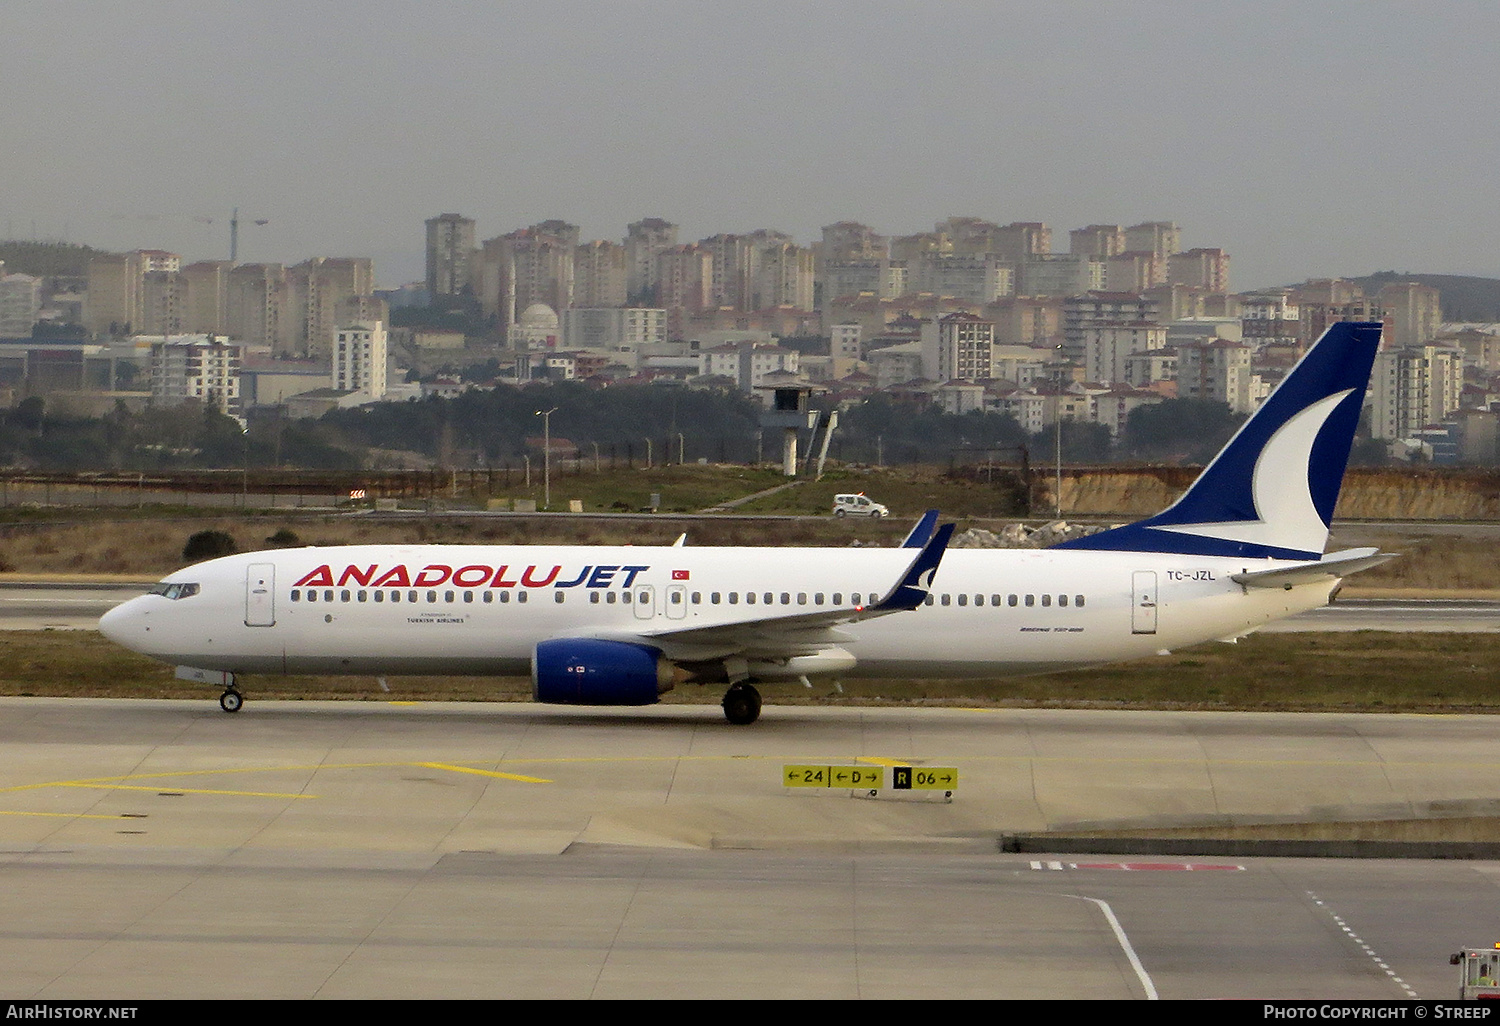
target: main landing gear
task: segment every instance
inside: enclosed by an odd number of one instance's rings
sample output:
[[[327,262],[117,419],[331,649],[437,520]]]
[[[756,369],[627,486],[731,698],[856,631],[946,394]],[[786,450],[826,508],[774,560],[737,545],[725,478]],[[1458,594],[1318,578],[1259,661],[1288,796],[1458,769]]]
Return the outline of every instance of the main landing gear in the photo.
[[[726,693],[722,702],[725,715],[729,722],[736,725],[747,725],[754,722],[760,714],[762,702],[759,692],[750,683],[733,683]]]
[[[242,708],[244,699],[234,684],[230,684],[221,696],[219,702],[223,711],[227,713],[236,713]]]

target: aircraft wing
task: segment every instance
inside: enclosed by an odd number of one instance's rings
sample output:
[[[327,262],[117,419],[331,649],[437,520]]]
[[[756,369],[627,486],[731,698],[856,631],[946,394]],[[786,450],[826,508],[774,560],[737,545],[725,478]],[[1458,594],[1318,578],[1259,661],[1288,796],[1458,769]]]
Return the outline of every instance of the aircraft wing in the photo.
[[[1374,547],[1346,550],[1325,555],[1321,560],[1288,567],[1232,574],[1230,579],[1246,587],[1267,588],[1288,588],[1295,585],[1335,579],[1381,564],[1395,557],[1395,553],[1381,553]]]
[[[856,639],[838,628],[843,625],[915,609],[923,604],[955,526],[948,523],[937,529],[919,550],[893,585],[875,603],[777,615],[753,615],[739,621],[699,627],[664,626],[631,632],[607,631],[590,635],[617,640],[643,641],[660,648],[672,659],[699,660],[739,655],[778,657],[809,654]]]

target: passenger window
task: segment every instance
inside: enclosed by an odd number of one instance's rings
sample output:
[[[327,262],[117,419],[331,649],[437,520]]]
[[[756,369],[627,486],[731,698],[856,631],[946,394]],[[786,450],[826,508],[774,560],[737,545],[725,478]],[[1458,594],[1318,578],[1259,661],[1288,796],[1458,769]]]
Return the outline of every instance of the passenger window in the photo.
[[[328,602],[332,602],[334,600],[333,595],[333,589],[327,589],[324,593],[324,600]]]
[[[949,594],[945,593],[941,596],[941,605],[945,606],[949,606],[951,600]]]
[[[350,599],[350,590],[342,590],[340,594],[340,601],[347,603]]]
[[[437,593],[434,589],[427,592],[427,603],[437,603]]]
[[[999,607],[1002,603],[1001,597],[998,593],[991,596],[991,606]]]
[[[737,592],[731,592],[728,596],[728,600],[729,604],[733,605],[738,603],[738,597],[739,597]]]
[[[510,592],[500,592],[499,595],[499,601],[502,603],[508,603],[510,600]]]
[[[450,590],[444,592],[444,601],[447,603],[451,603],[455,601],[455,593]]]
[[[485,603],[493,603],[493,593],[489,591],[482,592],[482,601]]]
[[[1051,598],[1050,594],[1043,594],[1041,597],[1041,603],[1043,607],[1051,607]]]
[[[367,591],[361,590],[357,592],[356,597],[358,602],[363,603],[367,601]]]
[[[769,605],[773,603],[773,594],[769,592],[763,594],[763,603]],[[784,603],[787,600],[783,599]]]
[[[378,591],[373,592],[373,600],[377,603],[383,603],[384,599],[385,593]]]
[[[407,593],[407,601],[413,603],[418,602],[418,591],[412,590]]]
[[[1060,607],[1068,607],[1068,596],[1065,594],[1058,596],[1058,603]]]
[[[721,594],[718,592],[710,593],[710,603],[715,605],[720,604],[721,598]]]
[[[557,604],[561,604],[565,602],[566,593],[558,589],[554,594],[554,599]]]
[[[517,593],[516,601],[523,604],[528,601],[528,593],[524,592]]]
[[[781,593],[781,605],[789,605],[791,601],[790,593]],[[770,600],[768,595],[768,597],[768,603]]]
[[[1085,602],[1085,597],[1082,595],[1075,595],[1075,606],[1080,607],[1084,606]]]
[[[1025,601],[1024,603],[1026,607],[1033,607],[1035,603],[1033,594],[1027,594],[1025,597]]]
[[[933,595],[929,593],[925,596],[924,601],[924,605],[931,606],[935,604],[935,599]]]
[[[836,606],[842,605],[842,598],[841,593],[833,593],[832,598],[832,604]]]
[[[959,606],[964,607],[968,605],[968,596],[965,594],[959,594],[957,597],[957,602]]]
[[[401,600],[401,593],[398,591],[393,591],[391,594],[390,601],[394,603],[399,603]]]
[[[589,593],[590,600],[591,604],[600,604],[600,597],[598,591],[594,591]]]
[[[300,593],[298,589],[293,589],[290,594],[290,600],[297,603],[300,599]]]
[[[609,592],[606,597],[606,604],[614,604],[618,601],[617,597],[617,593]]]
[[[797,605],[807,605],[807,593],[797,593]]]
[[[756,594],[748,591],[745,597],[746,604],[755,604],[756,600]]]

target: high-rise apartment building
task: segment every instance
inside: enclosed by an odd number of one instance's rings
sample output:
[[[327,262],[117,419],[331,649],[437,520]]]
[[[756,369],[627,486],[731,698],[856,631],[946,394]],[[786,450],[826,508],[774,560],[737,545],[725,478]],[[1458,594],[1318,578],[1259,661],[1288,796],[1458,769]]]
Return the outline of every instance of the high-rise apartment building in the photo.
[[[226,414],[238,414],[240,407],[240,368],[243,348],[218,335],[180,335],[167,337],[151,344],[151,387],[153,401],[164,406],[178,405],[188,400],[195,400]]]
[[[573,264],[574,273],[573,304],[583,307],[623,307],[628,301],[628,268],[626,247],[611,241],[596,240],[576,247]]]
[[[475,220],[453,213],[446,213],[426,221],[426,285],[430,297],[451,296],[459,295],[468,287],[470,279],[470,264],[475,248]]]
[[[660,303],[661,273],[660,257],[677,246],[678,226],[659,218],[646,218],[628,225],[625,245],[627,268],[626,292],[628,303]]]
[[[921,334],[923,375],[939,382],[954,380],[978,381],[993,378],[992,357],[996,325],[975,315],[961,312],[946,315],[934,321],[924,322]]]
[[[1121,322],[1097,322],[1085,325],[1082,329],[1083,341],[1083,362],[1088,380],[1102,384],[1122,383],[1126,381],[1126,359],[1131,355],[1164,348],[1168,329],[1164,325],[1148,322]]]
[[[1146,222],[1126,228],[1124,252],[1141,251],[1153,253],[1164,260],[1181,251],[1181,230],[1174,222]]]
[[[1070,249],[1071,254],[1100,259],[1105,259],[1119,255],[1126,251],[1126,233],[1120,225],[1101,225],[1097,224],[1069,231]]]
[[[0,264],[0,337],[18,338],[30,336],[38,318],[41,305],[41,278],[23,274],[3,275],[3,264]]]
[[[285,268],[280,264],[240,264],[232,268],[227,274],[226,308],[226,332],[249,347],[265,347],[281,356],[290,353],[291,324],[288,311],[288,286]]]
[[[1186,343],[1176,346],[1178,397],[1225,402],[1234,413],[1249,413],[1258,402],[1255,385],[1256,379],[1251,368],[1252,346],[1225,340]]]
[[[332,356],[332,375],[333,387],[340,390],[363,392],[373,399],[381,399],[387,392],[388,335],[384,323],[376,321],[372,323],[351,324],[339,327],[335,332]]]
[[[1380,289],[1377,300],[1385,318],[1385,332],[1382,338],[1382,348],[1390,348],[1426,344],[1434,339],[1441,330],[1442,316],[1439,289],[1411,281],[1387,284]]]
[[[578,242],[578,228],[561,221],[549,221],[484,241],[479,259],[480,300],[485,313],[499,317],[508,341],[513,343],[512,330],[517,323],[519,314],[536,305],[545,305],[555,313],[573,306],[574,273],[573,264]]]
[[[1229,291],[1229,256],[1220,248],[1196,248],[1182,253],[1170,254],[1167,259],[1168,279],[1171,283],[1200,287],[1211,293],[1225,293]]]
[[[1376,355],[1370,386],[1372,404],[1371,437],[1384,440],[1398,440],[1412,437],[1423,428],[1436,424],[1460,407],[1463,383],[1462,351],[1455,346],[1429,344],[1382,351]]]

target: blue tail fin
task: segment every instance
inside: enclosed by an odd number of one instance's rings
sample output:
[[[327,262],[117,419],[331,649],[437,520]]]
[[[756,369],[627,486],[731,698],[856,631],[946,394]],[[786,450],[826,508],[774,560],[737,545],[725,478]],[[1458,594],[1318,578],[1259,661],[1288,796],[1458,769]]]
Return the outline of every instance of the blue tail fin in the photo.
[[[1055,546],[1064,548],[1300,559],[1317,559],[1323,552],[1381,332],[1381,323],[1339,322],[1330,327],[1177,501],[1159,514],[1142,521]]]

